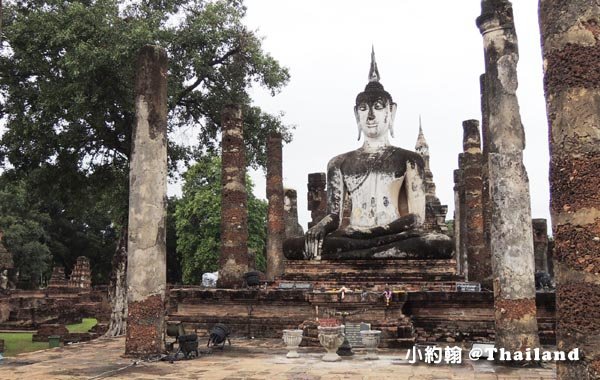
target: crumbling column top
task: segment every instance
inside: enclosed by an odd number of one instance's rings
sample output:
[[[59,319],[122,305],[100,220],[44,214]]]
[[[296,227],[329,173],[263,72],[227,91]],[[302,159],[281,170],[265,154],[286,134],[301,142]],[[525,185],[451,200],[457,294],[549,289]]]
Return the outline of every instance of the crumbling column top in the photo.
[[[463,148],[464,152],[469,153],[481,153],[481,138],[479,128],[479,120],[470,119],[462,122],[463,128]]]
[[[514,27],[514,23],[512,7],[512,3],[507,0],[482,0],[481,5],[481,15],[476,20],[476,24],[482,35],[500,28],[510,28]]]

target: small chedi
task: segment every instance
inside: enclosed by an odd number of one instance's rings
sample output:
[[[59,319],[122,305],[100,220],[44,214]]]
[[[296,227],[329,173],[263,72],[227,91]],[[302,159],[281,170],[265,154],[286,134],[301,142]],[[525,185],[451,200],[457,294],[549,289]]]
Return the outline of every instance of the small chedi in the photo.
[[[68,284],[69,287],[87,289],[91,288],[91,277],[90,262],[88,258],[84,256],[79,256],[76,261],[76,263],[71,273]]]
[[[390,145],[388,134],[394,136],[393,124],[397,106],[381,83],[373,52],[368,82],[364,91],[357,95],[354,111],[358,127],[358,138],[364,135],[363,145],[359,149],[339,155],[330,160],[327,169],[327,210],[324,217],[307,231],[306,236],[287,239],[284,243],[284,254],[289,259],[435,259],[443,259],[452,257],[453,250],[451,238],[426,226],[426,204],[432,192],[425,187],[428,182],[426,162],[421,154]]]
[[[48,288],[64,288],[68,286],[68,282],[65,273],[65,268],[62,266],[54,266],[53,269],[50,280],[49,281]]]

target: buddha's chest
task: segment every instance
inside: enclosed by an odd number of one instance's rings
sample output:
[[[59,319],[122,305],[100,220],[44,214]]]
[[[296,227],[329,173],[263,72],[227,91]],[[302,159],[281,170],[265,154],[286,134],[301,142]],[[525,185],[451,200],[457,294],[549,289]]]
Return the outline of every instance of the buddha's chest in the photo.
[[[349,194],[352,205],[351,224],[357,226],[369,227],[387,224],[395,220],[399,217],[399,212],[398,203],[400,190],[404,181],[404,176],[397,176],[396,173],[380,172],[370,172],[362,175],[349,175],[345,177],[345,182],[347,194]]]

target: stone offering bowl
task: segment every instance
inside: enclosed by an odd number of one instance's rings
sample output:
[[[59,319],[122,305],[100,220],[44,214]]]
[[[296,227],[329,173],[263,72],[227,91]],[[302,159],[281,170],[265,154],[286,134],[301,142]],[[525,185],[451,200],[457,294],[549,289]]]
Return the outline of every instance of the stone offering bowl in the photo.
[[[332,327],[318,327],[318,335],[321,345],[328,351],[322,358],[323,361],[330,362],[340,361],[341,358],[336,352],[343,342],[345,337],[343,325]]]
[[[366,331],[360,331],[362,341],[367,350],[367,354],[364,360],[378,360],[379,358],[377,354],[377,348],[379,344],[380,340],[381,331],[377,330],[370,330]]]
[[[286,356],[288,358],[296,358],[300,357],[297,351],[298,347],[302,341],[303,335],[303,330],[299,329],[290,329],[288,330],[283,330],[283,340],[286,345],[288,352]]]

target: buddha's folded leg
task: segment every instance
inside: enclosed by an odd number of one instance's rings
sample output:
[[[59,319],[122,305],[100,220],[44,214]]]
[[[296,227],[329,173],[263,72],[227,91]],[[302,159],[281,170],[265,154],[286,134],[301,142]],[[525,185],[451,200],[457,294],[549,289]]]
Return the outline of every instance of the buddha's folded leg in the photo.
[[[444,259],[451,258],[453,254],[453,243],[451,238],[443,234],[431,233],[418,236],[411,236],[407,237],[406,232],[403,239],[392,240],[394,235],[369,240],[340,237],[329,237],[324,240],[322,258],[334,260],[342,259],[375,259],[379,258],[394,259]]]
[[[423,232],[414,230],[370,238],[349,236],[345,235],[343,231],[335,231],[324,239],[323,248],[323,252],[339,252],[376,247],[386,245],[395,242],[412,238],[423,236]]]

